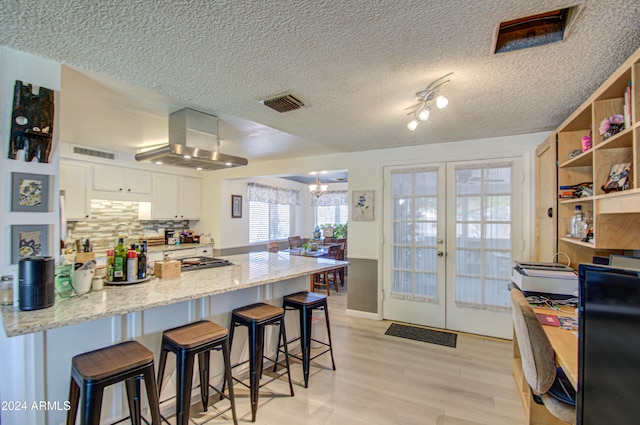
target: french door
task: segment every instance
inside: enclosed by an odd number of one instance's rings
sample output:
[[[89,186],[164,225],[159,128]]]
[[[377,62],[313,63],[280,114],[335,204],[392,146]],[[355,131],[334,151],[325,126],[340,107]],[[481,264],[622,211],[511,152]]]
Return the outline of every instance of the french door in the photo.
[[[505,338],[511,338],[510,305],[507,286],[509,282],[512,259],[522,257],[522,177],[521,159],[516,158],[505,160],[439,163],[407,167],[389,167],[385,169],[385,189],[383,307],[383,317],[386,319]]]

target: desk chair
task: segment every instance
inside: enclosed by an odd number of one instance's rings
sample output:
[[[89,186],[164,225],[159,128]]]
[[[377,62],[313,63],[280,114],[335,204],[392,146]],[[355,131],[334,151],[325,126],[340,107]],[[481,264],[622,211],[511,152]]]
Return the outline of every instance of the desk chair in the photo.
[[[518,288],[511,284],[510,291],[513,313],[514,329],[522,361],[524,376],[531,389],[533,401],[540,405],[544,405],[549,413],[564,423],[575,424],[576,420],[575,402],[576,398],[575,391],[560,369],[556,367],[555,355],[554,350],[545,333],[539,320],[523,294]]]

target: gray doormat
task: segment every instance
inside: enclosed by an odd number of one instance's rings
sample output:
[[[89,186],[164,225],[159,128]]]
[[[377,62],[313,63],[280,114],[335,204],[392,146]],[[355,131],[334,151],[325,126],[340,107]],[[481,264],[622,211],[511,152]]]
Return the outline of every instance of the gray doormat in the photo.
[[[457,334],[448,332],[439,331],[411,326],[397,324],[393,323],[384,334],[388,335],[405,338],[424,342],[456,348],[457,340]]]

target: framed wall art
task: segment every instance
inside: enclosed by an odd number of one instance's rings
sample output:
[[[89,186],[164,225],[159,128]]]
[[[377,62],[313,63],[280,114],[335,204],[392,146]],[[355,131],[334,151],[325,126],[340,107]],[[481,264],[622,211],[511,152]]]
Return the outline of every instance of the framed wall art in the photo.
[[[49,256],[49,225],[11,225],[11,258],[12,264],[16,264],[20,259],[38,256]]]
[[[374,190],[369,190],[367,191],[352,191],[352,202],[351,206],[352,212],[352,220],[357,221],[374,221]]]
[[[49,189],[50,185],[50,176],[37,174],[14,172],[12,175],[11,198],[11,211],[16,212],[49,212],[49,207],[50,193]]]
[[[231,203],[231,217],[234,218],[241,218],[242,216],[242,196],[238,195],[231,195],[232,202]]]

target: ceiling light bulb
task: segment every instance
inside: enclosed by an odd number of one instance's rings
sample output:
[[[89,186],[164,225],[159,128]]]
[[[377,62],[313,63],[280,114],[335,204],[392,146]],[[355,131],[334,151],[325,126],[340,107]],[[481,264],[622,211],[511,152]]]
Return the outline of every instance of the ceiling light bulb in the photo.
[[[192,157],[189,155],[184,155],[183,158],[185,159],[189,159]]]
[[[429,119],[430,113],[428,109],[423,109],[418,115],[418,119],[421,121],[425,121]]]
[[[418,125],[418,121],[414,119],[415,120],[410,121],[407,125],[407,127],[410,131],[414,131],[417,127]]]
[[[440,109],[441,109],[445,108],[448,104],[448,102],[449,102],[447,98],[441,95],[439,95],[436,99],[436,106]]]

